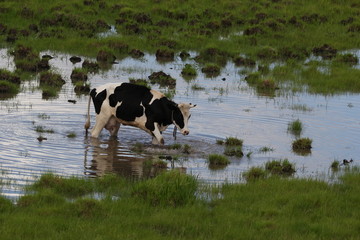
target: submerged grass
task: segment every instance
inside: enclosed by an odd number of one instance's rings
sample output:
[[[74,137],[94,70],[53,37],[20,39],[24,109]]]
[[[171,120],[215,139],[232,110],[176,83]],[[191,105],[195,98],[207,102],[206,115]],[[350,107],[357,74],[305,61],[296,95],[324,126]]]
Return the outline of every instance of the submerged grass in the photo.
[[[266,239],[290,239],[357,239],[358,235],[360,211],[359,203],[360,174],[358,169],[354,168],[342,176],[336,184],[330,184],[317,180],[270,177],[242,184],[226,184],[222,186],[205,187],[197,182],[195,178],[176,171],[166,172],[153,179],[136,181],[130,181],[114,175],[105,176],[97,179],[69,178],[48,174],[42,177],[30,187],[31,191],[19,198],[17,205],[0,196],[1,239],[92,239],[96,238],[113,239],[125,238],[142,239],[225,239],[247,238]],[[103,197],[89,197],[93,193],[101,193]]]

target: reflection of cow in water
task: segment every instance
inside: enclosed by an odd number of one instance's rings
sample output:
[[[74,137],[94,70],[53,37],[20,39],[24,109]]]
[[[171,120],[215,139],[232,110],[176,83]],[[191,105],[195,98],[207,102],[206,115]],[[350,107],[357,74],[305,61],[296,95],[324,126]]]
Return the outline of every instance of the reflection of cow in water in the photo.
[[[95,125],[91,131],[91,136],[97,138],[103,128],[107,129],[112,136],[116,136],[121,124],[134,126],[148,132],[153,138],[153,144],[164,144],[162,133],[169,125],[173,124],[180,130],[183,135],[189,135],[188,121],[191,115],[189,109],[197,106],[192,104],[184,103],[177,104],[167,98],[161,93],[157,91],[148,89],[147,87],[126,83],[110,83],[91,90],[90,95],[94,104],[96,115],[96,121]],[[85,126],[86,131],[90,126],[90,99],[89,97],[87,120]]]
[[[129,150],[125,149],[122,150],[119,141],[115,139],[111,139],[107,141],[101,141],[92,137],[89,142],[92,150],[92,157],[91,161],[87,162],[88,156],[85,156],[85,168],[97,176],[101,176],[108,173],[115,173],[119,174],[123,176],[143,176],[143,163],[146,159],[139,157],[137,157],[129,153]]]
[[[165,169],[157,169],[150,164],[145,164],[146,161],[150,161],[150,159],[140,156],[134,155],[129,149],[127,145],[122,147],[117,139],[110,139],[106,141],[102,141],[95,138],[91,138],[87,144],[85,155],[85,169],[87,175],[103,176],[103,175],[111,173],[119,174],[119,175],[127,177],[151,177],[157,174],[161,170]],[[172,161],[170,166],[168,167],[175,168]],[[179,169],[183,171],[187,171],[184,167]],[[88,152],[92,152],[91,156],[88,156]]]

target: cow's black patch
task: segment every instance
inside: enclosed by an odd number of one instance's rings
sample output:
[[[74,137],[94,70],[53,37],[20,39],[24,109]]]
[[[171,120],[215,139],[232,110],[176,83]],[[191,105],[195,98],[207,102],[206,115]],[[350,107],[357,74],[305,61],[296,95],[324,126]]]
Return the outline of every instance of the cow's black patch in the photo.
[[[173,113],[173,119],[180,128],[180,129],[184,128],[185,124],[184,122],[184,118],[179,108],[176,108]]]
[[[162,98],[154,100],[152,104],[145,107],[145,112],[147,119],[147,121],[145,125],[148,129],[152,131],[155,129],[154,124],[155,122],[163,126],[167,126],[173,123],[172,120],[175,119],[174,115],[177,115],[178,122],[176,122],[179,126],[180,127],[184,127],[184,123],[181,119],[182,115],[180,110],[177,106],[177,104],[170,100],[165,97],[162,97]],[[181,117],[176,114],[180,113]]]
[[[116,110],[116,117],[123,120],[128,121],[135,121],[136,117],[140,117],[144,114],[144,110],[143,106],[148,105],[152,98],[152,95],[149,89],[143,86],[136,85],[128,83],[122,83],[121,85],[115,88],[114,93],[109,96],[109,103],[111,107],[115,107],[118,103],[122,103]]]
[[[90,95],[92,98],[95,109],[95,111],[98,115],[100,113],[101,107],[103,103],[106,98],[106,90],[104,90],[99,93],[97,93],[95,87],[90,93]]]

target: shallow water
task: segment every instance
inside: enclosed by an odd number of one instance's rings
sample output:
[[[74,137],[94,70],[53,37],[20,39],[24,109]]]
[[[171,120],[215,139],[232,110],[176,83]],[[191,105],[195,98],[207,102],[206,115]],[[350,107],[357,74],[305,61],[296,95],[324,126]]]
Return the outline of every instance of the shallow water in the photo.
[[[193,109],[190,124],[190,136],[183,136],[178,132],[176,142],[172,136],[172,126],[164,133],[166,144],[178,143],[190,145],[194,152],[187,157],[181,157],[175,166],[208,182],[220,183],[225,181],[232,182],[241,182],[241,174],[252,166],[259,166],[272,159],[287,159],[296,165],[296,175],[302,177],[316,177],[329,171],[330,164],[335,160],[354,159],[354,165],[360,161],[360,94],[347,94],[331,96],[314,95],[303,93],[284,93],[275,97],[258,96],[257,92],[246,84],[240,68],[228,63],[217,78],[206,78],[198,68],[199,75],[193,80],[189,81],[184,80],[180,73],[185,63],[197,64],[192,60],[182,61],[178,59],[169,63],[158,63],[153,55],[146,55],[141,59],[127,58],[120,60],[108,70],[89,75],[89,81],[93,87],[110,82],[127,82],[129,78],[147,78],[152,72],[163,71],[177,80],[174,102],[190,102],[198,105]],[[1,180],[6,183],[1,189],[3,196],[16,197],[23,193],[22,186],[32,181],[42,173],[50,171],[63,175],[98,176],[111,172],[129,176],[142,176],[146,174],[142,165],[148,154],[139,154],[132,151],[131,147],[137,142],[144,143],[149,152],[165,151],[150,145],[151,139],[148,134],[132,127],[121,126],[117,140],[111,139],[105,129],[99,139],[95,140],[85,136],[84,126],[88,96],[76,95],[73,90],[70,75],[73,68],[80,67],[82,63],[73,64],[69,61],[70,55],[53,52],[42,52],[55,57],[49,61],[53,71],[60,72],[66,82],[56,99],[42,100],[42,92],[38,88],[38,77],[23,82],[21,92],[16,97],[0,101],[0,117],[1,127],[0,156]],[[206,161],[206,155],[210,153],[223,153],[223,147],[215,144],[217,139],[224,139],[230,136],[244,139],[244,151],[245,155],[251,152],[250,158],[231,158],[231,164],[220,170],[210,170]],[[302,157],[291,151],[291,143],[296,137],[287,132],[288,123],[299,118],[304,127],[301,137],[310,137],[313,141],[311,154]],[[3,48],[0,52],[0,68],[14,70],[13,58]],[[41,135],[34,130],[37,125],[52,129],[55,133],[41,133],[48,139],[40,142],[36,139]],[[91,106],[91,123],[94,127],[95,119],[93,106]],[[205,90],[194,90],[190,87],[195,83]],[[274,151],[264,152],[258,150],[266,146]],[[68,133],[76,133],[75,139],[67,137]],[[67,101],[76,99],[76,105]],[[160,89],[156,84],[153,88]]]

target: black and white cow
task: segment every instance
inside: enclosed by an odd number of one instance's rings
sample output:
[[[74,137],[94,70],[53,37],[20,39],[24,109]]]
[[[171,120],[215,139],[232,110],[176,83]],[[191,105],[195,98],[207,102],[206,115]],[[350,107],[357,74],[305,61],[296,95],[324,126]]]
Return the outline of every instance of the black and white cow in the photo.
[[[161,93],[155,90],[150,90],[149,88],[129,83],[110,83],[98,87],[91,90],[88,105],[87,120],[85,124],[86,133],[90,125],[90,101],[93,100],[96,114],[96,121],[95,125],[91,131],[91,136],[97,138],[104,127],[108,130],[112,136],[116,136],[121,124],[137,127],[151,134],[153,138],[152,144],[164,144],[162,133],[169,125],[173,124],[179,129],[183,135],[189,135],[188,122],[191,115],[189,110],[197,105],[185,103],[177,104],[167,98]]]

